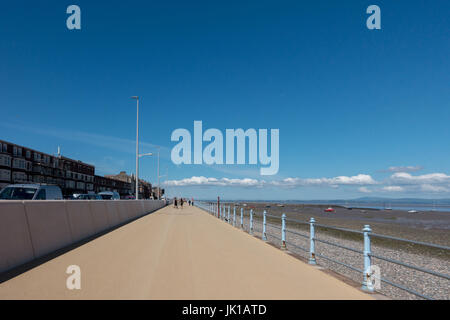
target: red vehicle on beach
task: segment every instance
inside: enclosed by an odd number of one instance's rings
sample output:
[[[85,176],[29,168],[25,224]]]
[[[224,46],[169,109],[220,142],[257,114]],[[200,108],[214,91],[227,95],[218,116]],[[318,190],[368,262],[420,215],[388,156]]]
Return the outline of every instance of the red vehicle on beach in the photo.
[[[334,209],[330,207],[326,209],[325,208],[324,212],[335,212],[335,209]]]

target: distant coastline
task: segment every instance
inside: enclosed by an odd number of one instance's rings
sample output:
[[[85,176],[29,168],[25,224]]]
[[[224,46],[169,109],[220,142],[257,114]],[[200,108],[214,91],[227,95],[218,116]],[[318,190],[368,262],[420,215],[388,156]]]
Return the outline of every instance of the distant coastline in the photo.
[[[388,208],[393,210],[408,211],[413,210],[421,212],[435,211],[446,212],[450,212],[450,199],[432,199],[410,198],[391,199],[389,198],[356,198],[358,199],[344,200],[341,199],[337,200],[253,200],[249,199],[233,200],[223,199],[220,201],[236,203],[243,203],[247,202],[252,203],[267,203],[290,204],[300,204],[323,205],[334,205],[349,208],[384,210]],[[217,201],[217,199],[213,200],[206,200],[209,201]]]

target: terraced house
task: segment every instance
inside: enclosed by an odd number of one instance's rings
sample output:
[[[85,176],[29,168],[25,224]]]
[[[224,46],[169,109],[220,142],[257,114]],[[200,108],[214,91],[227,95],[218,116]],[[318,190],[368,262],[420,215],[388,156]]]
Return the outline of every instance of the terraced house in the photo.
[[[6,141],[0,140],[0,189],[9,184],[26,183],[40,183],[55,184],[59,186],[66,197],[75,193],[87,193],[102,190],[117,191],[122,195],[131,194],[131,184],[95,176],[95,166],[76,160],[65,157],[59,153],[56,155],[51,155]]]

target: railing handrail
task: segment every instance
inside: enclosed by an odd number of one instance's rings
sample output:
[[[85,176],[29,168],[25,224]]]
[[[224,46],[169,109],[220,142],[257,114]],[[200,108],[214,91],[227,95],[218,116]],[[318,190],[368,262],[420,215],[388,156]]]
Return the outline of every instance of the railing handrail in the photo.
[[[359,234],[363,234],[363,232],[361,231],[340,227],[337,227],[328,225],[318,224],[317,223],[314,225],[320,227],[334,230],[347,232]]]
[[[383,238],[387,239],[400,241],[425,246],[446,250],[450,250],[450,247],[436,244],[418,241],[401,238],[373,233],[371,233],[371,237]],[[351,229],[322,224],[315,223],[315,226],[334,230],[354,233],[359,234],[363,234],[363,232],[358,230]],[[308,222],[286,217],[286,221],[290,221],[306,225],[309,224]],[[281,219],[281,216],[277,216],[268,214],[265,215],[268,217]],[[253,214],[258,217],[258,214],[254,212]]]
[[[448,280],[450,280],[450,276],[442,273],[437,272],[423,268],[408,264],[402,262],[398,260],[392,259],[374,254],[370,252],[370,256],[371,256],[378,259],[393,263],[404,266],[405,267],[413,269],[439,277],[444,278]]]
[[[371,280],[371,275],[364,271],[371,269],[371,258],[375,258],[406,267],[417,271],[422,272],[448,280],[450,280],[450,276],[446,274],[405,263],[401,261],[378,255],[371,252],[370,238],[373,237],[393,240],[420,245],[443,250],[450,250],[450,247],[446,246],[423,242],[373,233],[369,225],[365,225],[362,231],[320,224],[316,223],[314,217],[307,222],[291,218],[287,218],[285,214],[278,216],[270,215],[264,210],[262,216],[264,225],[262,239],[267,241],[265,225],[267,225],[281,230],[281,238],[269,233],[268,235],[280,240],[282,244],[282,248],[286,248],[287,239],[286,232],[301,236],[310,239],[309,260],[310,264],[316,264],[315,257],[319,257],[336,263],[358,272],[363,273],[363,289],[372,292],[374,288],[369,288],[368,284]],[[360,250],[321,239],[316,237],[314,229],[316,227],[325,228],[339,231],[355,233],[364,235],[364,251]],[[364,270],[357,268],[345,263],[315,252],[315,241],[355,252],[364,256]],[[430,297],[380,276],[379,280],[397,288],[425,299],[434,299]],[[309,236],[286,228],[286,221],[310,225],[310,231]],[[204,206],[200,204],[196,203],[197,206],[215,215],[215,203],[210,203]],[[249,234],[253,232],[253,216],[260,216],[250,207],[251,212],[249,212],[250,224]],[[281,226],[275,225],[267,222],[266,217],[276,218],[281,220]],[[290,245],[308,252],[308,250],[291,242]],[[241,217],[245,215],[245,208],[241,208]],[[228,213],[230,209],[230,205],[228,205]],[[230,218],[227,223],[231,223]]]
[[[418,241],[411,240],[407,239],[390,236],[386,235],[382,235],[374,233],[371,233],[371,236],[374,237],[387,239],[405,242],[415,244],[424,246],[431,247],[444,250],[450,250],[450,247],[436,244]]]
[[[341,248],[358,253],[362,254],[365,253],[361,250],[360,250],[353,248],[341,245],[326,241],[321,239],[315,238],[315,240],[320,242],[334,246]]]

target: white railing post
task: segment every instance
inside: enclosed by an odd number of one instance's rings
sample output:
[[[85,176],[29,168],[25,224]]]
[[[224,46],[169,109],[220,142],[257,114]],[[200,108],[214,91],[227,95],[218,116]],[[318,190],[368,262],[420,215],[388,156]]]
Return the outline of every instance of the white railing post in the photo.
[[[241,208],[241,219],[240,223],[241,229],[245,228],[243,226],[243,210],[245,209]]]
[[[251,234],[252,236],[253,232],[253,209],[250,209],[250,215],[249,230],[249,234]]]
[[[286,249],[286,216],[283,212],[281,219],[282,219],[282,230],[281,228],[282,234],[282,242],[281,247],[282,249]]]
[[[315,225],[315,219],[313,218],[311,218],[309,222],[310,222],[310,247],[309,260],[309,264],[313,264],[314,265],[316,264],[315,253],[315,228],[314,223]]]
[[[233,226],[236,226],[236,208],[234,205],[233,214]]]
[[[263,213],[263,226],[262,239],[263,241],[267,241],[266,230],[266,210],[264,210]]]
[[[373,292],[373,287],[369,282],[371,283],[371,251],[370,234],[372,230],[371,231],[370,225],[365,225],[362,231],[363,231],[364,237],[364,249],[363,253],[364,257],[364,270],[362,289],[369,292]]]
[[[228,213],[227,220],[229,221],[226,221],[230,224],[231,223],[230,218],[230,204],[228,207]]]

